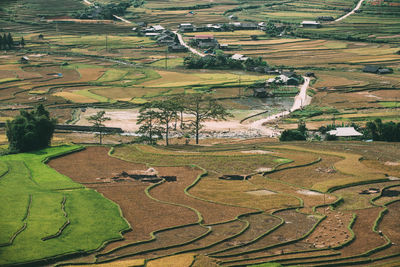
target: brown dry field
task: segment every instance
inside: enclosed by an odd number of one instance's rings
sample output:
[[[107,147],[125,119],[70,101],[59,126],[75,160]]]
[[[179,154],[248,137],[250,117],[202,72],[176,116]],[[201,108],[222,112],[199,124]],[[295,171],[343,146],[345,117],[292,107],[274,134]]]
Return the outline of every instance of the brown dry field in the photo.
[[[149,194],[158,199],[163,201],[181,204],[191,207],[199,211],[203,218],[205,224],[212,224],[235,219],[238,216],[242,214],[254,211],[250,209],[238,207],[229,206],[196,199],[184,193],[185,188],[192,184],[195,180],[202,172],[201,170],[195,169],[188,167],[157,167],[157,169],[161,175],[172,175],[177,176],[177,182],[173,183],[167,183],[162,186],[153,188]],[[192,174],[189,177],[188,173]]]
[[[157,230],[197,222],[197,216],[193,211],[186,208],[158,202],[149,198],[145,193],[145,189],[151,184],[134,181],[124,182],[104,183],[95,178],[110,178],[123,171],[136,170],[147,170],[146,165],[131,163],[108,156],[108,148],[102,147],[89,147],[82,151],[51,160],[48,165],[61,173],[80,183],[84,183],[88,187],[96,190],[118,204],[121,208],[124,216],[132,226],[133,231],[123,236],[127,239],[121,243],[129,243],[137,241],[150,239],[150,233]],[[111,243],[107,249],[121,245],[118,243]]]
[[[371,256],[374,258],[377,258],[392,254],[396,254],[400,253],[400,226],[398,220],[400,217],[400,200],[387,206],[389,212],[385,214],[380,224],[379,225],[378,230],[381,230],[392,242],[392,246],[385,250],[380,252],[375,253]]]
[[[252,250],[256,250],[265,248],[272,245],[277,244],[284,243],[289,241],[298,239],[307,233],[314,226],[317,221],[315,217],[300,213],[293,210],[288,210],[284,211],[275,212],[274,215],[282,218],[285,222],[285,223],[275,230],[266,236],[262,237],[255,242],[246,246],[232,249],[225,252],[214,254],[217,256],[224,256],[223,261],[241,259],[244,255],[237,256],[238,253],[244,253],[248,256],[245,257],[252,257],[258,252],[251,252]],[[310,249],[310,245],[305,244],[302,249]]]
[[[129,255],[129,259],[139,258],[139,259],[146,255],[146,253],[151,251],[160,249],[162,250],[171,246],[175,246],[183,244],[187,242],[191,242],[195,239],[200,237],[204,235],[209,231],[206,227],[202,226],[196,224],[168,230],[160,232],[156,234],[156,239],[150,242],[134,244],[117,249],[105,255],[97,255],[97,259],[99,262],[116,258],[122,256],[125,258]]]
[[[240,245],[248,243],[265,234],[280,223],[279,219],[275,217],[265,213],[258,214],[254,214],[241,217],[241,220],[245,220],[245,221],[249,222],[249,228],[242,234],[229,240],[228,242],[224,242],[215,246],[200,251],[198,252],[205,253],[213,253],[227,249],[230,249]]]
[[[186,251],[196,251],[196,253],[201,253],[203,247],[214,247],[213,244],[224,241],[228,238],[240,233],[243,229],[246,223],[236,220],[234,221],[225,223],[211,226],[212,230],[211,233],[204,237],[189,244],[177,247],[164,250],[154,251],[136,256],[137,259],[143,257],[147,259],[166,256],[171,255],[178,253],[183,253]]]

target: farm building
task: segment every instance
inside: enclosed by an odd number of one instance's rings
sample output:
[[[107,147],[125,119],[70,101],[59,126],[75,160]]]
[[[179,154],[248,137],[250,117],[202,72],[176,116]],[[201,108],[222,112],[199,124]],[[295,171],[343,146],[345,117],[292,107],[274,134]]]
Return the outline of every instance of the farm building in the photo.
[[[334,21],[334,18],[331,16],[320,16],[316,18],[316,21]]]
[[[187,47],[184,46],[179,44],[172,44],[174,45],[170,45],[168,48],[168,51],[171,52],[186,52],[188,51]]]
[[[24,56],[20,58],[20,63],[23,64],[28,64],[29,62],[29,58],[26,56]]]
[[[235,23],[230,23],[231,27],[233,27],[233,29],[238,30],[254,30],[258,29],[258,25],[254,23],[249,23],[233,22]]]
[[[249,58],[241,54],[235,54],[230,57],[234,60],[235,60],[245,61]]]
[[[214,37],[213,35],[197,35],[193,38],[192,38],[196,43],[198,47],[203,48],[212,48],[217,47],[219,46],[218,42]]]
[[[195,26],[193,24],[189,23],[183,23],[179,25],[179,30],[182,32],[191,32],[195,31]]]
[[[223,29],[222,30],[222,25],[218,24],[208,24],[205,26],[207,31],[222,31]]]
[[[338,127],[334,130],[332,130],[327,133],[330,135],[332,135],[338,137],[349,138],[358,137],[362,136],[362,134],[354,129],[354,127]]]
[[[265,98],[269,96],[269,94],[266,89],[267,88],[261,87],[259,88],[253,88],[253,96],[256,97],[261,98]]]
[[[160,33],[164,31],[166,29],[163,26],[159,25],[153,25],[155,26],[151,26],[143,30],[144,33]]]
[[[319,28],[323,26],[319,23],[320,22],[315,21],[303,21],[301,24],[302,27],[305,28]]]
[[[380,66],[373,65],[369,65],[364,67],[363,72],[369,73],[382,74],[388,74],[393,73],[393,70],[388,68],[384,68]]]

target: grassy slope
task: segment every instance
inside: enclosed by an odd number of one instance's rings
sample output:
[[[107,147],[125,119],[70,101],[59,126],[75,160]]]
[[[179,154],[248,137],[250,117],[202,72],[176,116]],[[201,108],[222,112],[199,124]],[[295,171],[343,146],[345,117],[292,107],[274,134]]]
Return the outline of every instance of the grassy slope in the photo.
[[[76,146],[61,146],[47,149],[34,153],[27,153],[4,156],[0,158],[1,171],[5,163],[8,167],[8,172],[0,179],[0,201],[10,205],[1,205],[0,210],[1,215],[0,224],[0,243],[7,243],[11,237],[25,222],[27,225],[26,229],[18,235],[11,245],[0,248],[0,265],[5,264],[32,261],[63,254],[94,250],[101,247],[103,243],[109,240],[121,237],[120,232],[129,227],[126,222],[121,216],[119,209],[116,205],[93,190],[89,190],[53,170],[43,163],[44,158],[64,153],[80,147]],[[61,209],[61,200],[66,197],[65,209],[70,223],[58,238],[42,241],[42,238],[56,233],[66,220]],[[30,207],[30,211],[27,215],[30,194],[33,198]]]

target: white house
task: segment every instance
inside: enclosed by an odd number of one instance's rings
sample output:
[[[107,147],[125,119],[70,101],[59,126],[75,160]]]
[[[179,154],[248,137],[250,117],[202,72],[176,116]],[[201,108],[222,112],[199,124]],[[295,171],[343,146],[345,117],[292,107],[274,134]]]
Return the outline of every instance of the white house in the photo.
[[[339,137],[355,137],[364,135],[354,129],[354,127],[338,127],[334,130],[332,130],[327,133],[330,135],[331,135]]]
[[[233,54],[231,58],[235,60],[245,61],[249,58],[245,56],[240,54]]]

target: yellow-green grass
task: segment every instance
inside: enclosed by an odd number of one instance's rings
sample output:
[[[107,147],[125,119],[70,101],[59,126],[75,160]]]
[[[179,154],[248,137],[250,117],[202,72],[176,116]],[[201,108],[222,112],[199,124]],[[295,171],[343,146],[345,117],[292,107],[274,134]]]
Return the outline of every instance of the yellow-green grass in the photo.
[[[186,36],[206,35],[212,35],[217,38],[222,37],[230,37],[234,38],[243,37],[249,37],[253,35],[265,35],[265,32],[264,32],[260,30],[241,30],[243,31],[224,32],[201,32],[189,33],[185,33]]]
[[[86,264],[81,265],[77,264],[69,265],[65,265],[63,266],[72,267],[110,267],[112,264],[112,267],[127,267],[125,266],[134,267],[141,267],[145,266],[145,260],[143,259],[134,259],[132,260],[128,260],[112,261],[112,263]]]
[[[323,192],[327,192],[331,188],[338,186],[343,185],[362,182],[370,180],[385,179],[384,173],[378,170],[373,169],[369,168],[360,162],[361,156],[357,154],[332,151],[326,151],[310,149],[288,145],[284,145],[283,148],[290,149],[296,151],[308,152],[313,153],[329,155],[335,156],[343,158],[343,160],[339,161],[334,164],[334,168],[339,172],[347,176],[348,177],[338,178],[316,183],[312,186],[312,189]]]
[[[53,95],[58,96],[75,103],[94,103],[98,102],[98,101],[92,98],[72,92],[58,92],[53,94]]]
[[[92,49],[100,50],[105,49],[106,45],[106,35],[101,36],[97,35],[88,35],[86,36],[57,36],[49,38],[51,41],[63,44],[72,46],[72,45],[88,47]],[[107,35],[107,45],[108,49],[113,49],[130,48],[140,46],[146,46],[155,44],[156,42],[147,37],[127,36],[119,36]]]
[[[253,208],[265,211],[270,211],[275,209],[279,209],[283,207],[297,207],[301,205],[300,201],[295,197],[290,195],[277,192],[273,194],[256,196],[247,192],[262,190],[266,188],[251,183],[247,181],[229,181],[217,179],[215,174],[210,173],[209,177],[204,178],[193,188],[188,192],[191,194],[200,198],[222,203],[244,207]],[[255,180],[255,177],[251,178]]]
[[[166,257],[165,257],[147,262],[146,267],[173,267],[177,266],[182,267],[188,267],[192,266],[196,254],[192,253],[186,253],[188,254],[183,254]]]
[[[266,79],[270,78],[272,76],[262,75],[240,75],[229,73],[223,72],[209,73],[192,73],[181,72],[161,71],[157,71],[162,78],[149,81],[141,84],[142,86],[151,87],[181,87],[185,86],[206,85],[232,85],[239,84],[239,78],[242,85],[249,84],[259,80]]]
[[[90,190],[60,174],[43,163],[47,157],[63,154],[81,148],[77,146],[58,146],[30,153],[7,155],[0,158],[2,170],[7,165],[9,170],[0,181],[0,198],[3,203],[9,203],[0,207],[1,216],[0,220],[1,238],[2,243],[6,242],[26,223],[26,229],[20,233],[10,245],[0,248],[0,265],[15,264],[31,261],[35,261],[54,256],[98,249],[107,241],[121,237],[120,232],[130,227],[123,218],[117,205],[104,198],[94,190]],[[62,232],[60,236],[42,242],[42,238],[56,233],[67,220],[61,207],[61,201],[65,197],[65,210],[70,224]],[[29,205],[29,197],[32,196],[32,201]]]
[[[168,58],[167,60],[163,59],[162,59],[150,64],[150,66],[154,67],[165,68],[166,64],[166,60],[167,62],[167,68],[175,68],[179,66],[183,66],[183,58]]]
[[[110,82],[119,81],[123,79],[126,74],[127,76],[128,71],[127,70],[117,69],[109,69],[111,70],[107,70],[98,80],[97,78],[97,82],[101,83]]]
[[[379,102],[379,106],[380,105],[384,107],[393,108],[399,108],[400,106],[400,102],[390,101],[386,101],[388,102]]]
[[[92,91],[88,89],[89,90],[82,90],[76,91],[76,94],[92,99],[96,100],[98,102],[112,102],[114,101],[109,101],[111,100],[107,98],[96,94],[92,92]],[[94,89],[93,91],[95,91]]]
[[[0,84],[11,82],[18,81],[21,79],[17,78],[2,78],[4,79],[0,79]]]
[[[196,165],[206,169],[212,173],[223,174],[233,173],[246,174],[254,173],[259,167],[272,167],[278,165],[274,160],[280,157],[268,154],[255,155],[253,154],[239,154],[235,152],[230,155],[215,155],[212,153],[203,153],[198,155],[186,153],[175,153],[166,151],[165,153],[159,153],[158,151],[148,150],[148,146],[140,145],[127,145],[116,148],[114,155],[117,157],[137,162],[141,162],[156,165],[178,166],[195,164]]]

